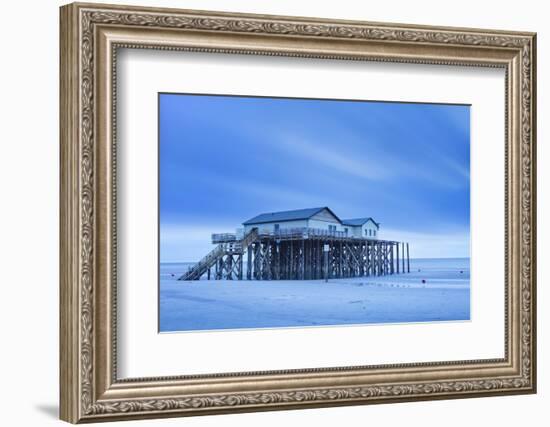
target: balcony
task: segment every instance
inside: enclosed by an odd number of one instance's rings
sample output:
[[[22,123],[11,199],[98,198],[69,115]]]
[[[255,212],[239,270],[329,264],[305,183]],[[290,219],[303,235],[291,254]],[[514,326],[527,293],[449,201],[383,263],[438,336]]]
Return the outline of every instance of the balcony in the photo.
[[[212,242],[213,244],[224,243],[236,242],[237,238],[236,233],[215,233],[217,234],[212,234]]]

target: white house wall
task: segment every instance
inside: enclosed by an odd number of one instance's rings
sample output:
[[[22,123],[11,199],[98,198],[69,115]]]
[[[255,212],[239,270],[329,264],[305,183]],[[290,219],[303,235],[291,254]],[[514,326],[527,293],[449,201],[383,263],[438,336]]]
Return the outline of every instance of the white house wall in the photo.
[[[340,224],[340,223],[336,221],[332,222],[314,219],[313,218],[308,220],[308,226],[311,228],[326,230],[330,229],[329,228],[329,225],[333,225],[336,226],[336,230],[339,231],[343,231],[345,227]]]
[[[379,238],[379,231],[375,224],[371,221],[368,221],[361,227],[362,231],[362,235],[363,237],[376,239]],[[372,235],[369,235],[369,230],[371,230]]]
[[[348,226],[349,230],[351,230],[347,233],[351,236],[356,237],[364,237],[364,235],[363,230],[361,226]]]
[[[329,230],[329,225],[336,226],[336,231],[344,231],[344,226],[340,222],[328,209],[324,209],[311,217],[308,221],[308,227],[316,229],[325,230]]]
[[[331,223],[335,223],[339,224],[340,223],[338,219],[327,209],[324,209],[314,215],[308,220],[312,220],[327,221]]]
[[[275,224],[279,224],[280,229],[302,228],[306,227],[324,230],[328,230],[330,225],[336,226],[336,231],[345,232],[346,227],[348,230],[348,235],[350,236],[377,239],[379,236],[379,232],[376,226],[372,221],[368,221],[361,226],[356,226],[342,225],[329,211],[322,211],[309,219],[253,224],[245,225],[244,230],[245,234],[255,227],[261,232],[270,233],[274,232]],[[371,234],[369,235],[369,230],[371,230]]]

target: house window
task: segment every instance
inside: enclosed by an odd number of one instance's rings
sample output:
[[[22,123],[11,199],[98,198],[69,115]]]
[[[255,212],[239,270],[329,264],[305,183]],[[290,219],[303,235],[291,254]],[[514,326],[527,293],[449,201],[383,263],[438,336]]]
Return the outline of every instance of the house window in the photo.
[[[373,230],[373,236],[377,237],[376,236],[376,230]]]
[[[335,232],[336,230],[336,226],[334,225],[330,225],[328,226],[329,232]]]
[[[274,232],[277,233],[279,232],[280,228],[280,224],[274,224]]]
[[[344,232],[346,236],[348,233],[348,228],[346,228],[348,227],[344,228]]]

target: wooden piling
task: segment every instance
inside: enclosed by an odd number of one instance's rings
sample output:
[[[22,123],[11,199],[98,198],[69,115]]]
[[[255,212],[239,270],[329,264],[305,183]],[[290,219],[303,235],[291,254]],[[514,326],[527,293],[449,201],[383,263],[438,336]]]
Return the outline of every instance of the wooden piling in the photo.
[[[395,242],[395,246],[397,249],[397,274],[399,274],[399,262],[400,264],[399,255],[399,242]]]
[[[247,249],[247,270],[246,274],[247,280],[251,280],[252,259],[252,245],[249,245]]]
[[[241,254],[239,254],[238,265],[238,279],[241,280],[243,279],[243,255]]]
[[[394,246],[393,241],[390,245],[391,252],[390,253],[390,274],[394,274]]]
[[[360,238],[327,234],[311,234],[287,237],[279,235],[272,237],[268,235],[257,235],[255,240],[251,239],[241,242],[230,241],[221,243],[217,249],[222,252],[213,259],[214,250],[202,261],[203,267],[198,263],[194,271],[190,268],[185,280],[195,280],[205,277],[209,280],[295,280],[377,276],[410,272],[410,243]],[[326,244],[329,250],[323,250]]]
[[[402,272],[405,273],[405,249],[404,242],[401,242],[402,248]]]
[[[410,267],[409,250],[409,245],[408,241],[406,245],[407,251],[407,272],[410,273]]]

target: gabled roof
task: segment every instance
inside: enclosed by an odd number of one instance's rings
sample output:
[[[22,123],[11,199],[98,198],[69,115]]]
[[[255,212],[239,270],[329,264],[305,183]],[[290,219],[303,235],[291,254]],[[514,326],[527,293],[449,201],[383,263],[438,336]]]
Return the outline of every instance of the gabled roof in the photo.
[[[365,218],[347,219],[342,220],[342,224],[344,225],[353,226],[361,226],[363,225],[370,220],[371,221],[375,224],[378,229],[379,227],[379,223],[375,222],[373,218],[369,217]]]
[[[319,207],[317,208],[311,208],[295,210],[277,212],[263,213],[252,218],[244,222],[243,221],[243,225],[258,224],[262,223],[279,222],[287,221],[308,219],[320,212],[326,209],[339,221],[342,221],[327,207]]]

